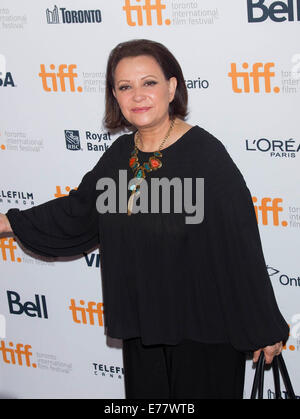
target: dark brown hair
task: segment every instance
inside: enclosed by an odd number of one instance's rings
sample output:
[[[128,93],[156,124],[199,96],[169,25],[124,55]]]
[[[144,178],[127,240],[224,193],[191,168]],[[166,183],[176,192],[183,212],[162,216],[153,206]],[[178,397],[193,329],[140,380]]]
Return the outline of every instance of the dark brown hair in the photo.
[[[111,52],[108,59],[106,74],[106,86],[105,109],[105,114],[103,120],[107,128],[112,129],[132,127],[131,123],[125,119],[122,114],[116,99],[113,94],[114,82],[114,75],[117,65],[121,59],[128,57],[134,57],[142,55],[152,56],[160,66],[167,81],[172,77],[176,77],[177,81],[177,87],[173,101],[169,105],[169,113],[170,117],[177,117],[184,119],[188,114],[187,109],[188,95],[186,86],[182,71],[178,62],[171,52],[166,47],[160,43],[144,39],[135,39],[130,41],[118,44]]]

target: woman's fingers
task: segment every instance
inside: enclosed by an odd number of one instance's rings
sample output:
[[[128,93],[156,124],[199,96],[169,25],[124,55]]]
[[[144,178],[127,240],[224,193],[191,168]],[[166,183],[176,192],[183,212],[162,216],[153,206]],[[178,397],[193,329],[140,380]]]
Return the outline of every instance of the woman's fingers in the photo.
[[[254,352],[253,357],[253,361],[254,363],[258,362],[259,357],[262,350],[263,350],[266,364],[268,364],[272,363],[274,356],[275,356],[279,355],[282,351],[283,347],[282,342],[280,342],[273,345],[267,346]]]
[[[260,350],[255,351],[253,355],[253,361],[254,363],[258,362],[259,357],[262,350],[263,349],[258,349]]]

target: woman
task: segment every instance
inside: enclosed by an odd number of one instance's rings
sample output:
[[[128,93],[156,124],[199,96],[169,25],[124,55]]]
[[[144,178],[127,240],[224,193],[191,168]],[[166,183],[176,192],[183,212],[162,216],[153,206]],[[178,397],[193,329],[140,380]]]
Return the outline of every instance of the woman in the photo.
[[[111,53],[107,65],[106,103],[105,123],[109,129],[128,129],[134,132],[118,137],[92,170],[84,176],[77,190],[72,190],[67,197],[58,198],[27,210],[10,209],[2,218],[2,231],[12,231],[27,248],[41,255],[60,256],[76,255],[100,243],[101,264],[107,333],[111,337],[123,339],[123,348],[126,398],[242,398],[243,392],[246,352],[254,351],[254,363],[263,349],[267,364],[282,350],[282,343],[288,339],[288,327],[277,306],[265,264],[252,199],[242,175],[221,142],[199,126],[192,126],[184,122],[187,112],[187,92],[181,69],[176,59],[162,44],[146,40],[134,40],[117,45]],[[158,181],[164,178],[186,187],[188,179],[204,179],[205,200],[197,200],[197,182],[172,199],[173,206],[165,211],[161,202],[166,195],[166,188],[155,210],[151,212],[153,201],[152,188],[144,189],[145,181]],[[204,216],[187,222],[186,214],[190,214],[189,196],[204,206]],[[124,174],[129,179],[134,178],[128,189],[124,208],[124,192],[128,185],[124,181]],[[115,187],[104,189],[102,181],[109,178]],[[149,198],[146,209],[138,211],[145,196]],[[104,206],[107,202],[111,204],[107,213]]]

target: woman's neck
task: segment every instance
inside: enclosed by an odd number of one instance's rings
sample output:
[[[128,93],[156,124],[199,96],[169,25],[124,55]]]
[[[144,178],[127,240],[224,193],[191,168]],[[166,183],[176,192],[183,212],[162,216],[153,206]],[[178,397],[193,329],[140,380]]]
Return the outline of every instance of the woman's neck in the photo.
[[[153,127],[142,127],[138,129],[139,135],[139,140],[137,145],[140,150],[146,152],[152,152],[157,151],[162,142],[166,135],[170,127],[171,123],[170,119],[166,118],[165,120]],[[175,124],[172,130],[171,129],[170,136],[175,127]],[[175,123],[176,125],[176,118]]]

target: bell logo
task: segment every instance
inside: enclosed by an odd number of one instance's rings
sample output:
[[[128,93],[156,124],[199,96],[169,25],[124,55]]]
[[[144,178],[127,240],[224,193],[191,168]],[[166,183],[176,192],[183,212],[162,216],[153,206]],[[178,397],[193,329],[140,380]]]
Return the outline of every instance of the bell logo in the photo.
[[[288,225],[287,221],[282,221],[279,224],[279,213],[283,211],[283,208],[279,205],[283,200],[280,198],[275,198],[273,199],[268,197],[264,197],[261,201],[261,206],[254,205],[257,221],[259,224],[260,214],[261,216],[262,225],[268,225],[269,221],[268,214],[272,212],[272,221],[274,226],[278,226],[280,225],[284,227]],[[257,197],[252,197],[253,203],[257,203],[258,200]]]
[[[255,93],[259,93],[263,92],[267,93],[271,93],[271,78],[275,76],[275,72],[269,70],[276,65],[273,63],[264,63],[259,62],[252,65],[252,71],[241,71],[237,71],[237,63],[231,63],[231,71],[227,74],[232,80],[232,90],[236,93],[250,93],[251,91]],[[245,62],[242,65],[243,69],[246,70],[249,68],[249,64]],[[279,93],[280,89],[277,85],[273,89],[273,93]],[[260,79],[263,79],[264,83],[264,91],[260,85]],[[242,83],[239,86],[239,80],[242,79]],[[250,78],[252,79],[252,85],[251,87]]]
[[[95,319],[94,315],[96,315],[97,326],[103,326],[103,313],[104,315],[103,307],[103,303],[97,303],[93,301],[88,302],[85,308],[85,301],[81,300],[79,302],[82,307],[76,306],[75,299],[71,299],[71,304],[69,308],[72,312],[73,322],[80,324],[84,324],[95,325]],[[88,318],[87,316],[88,313]]]
[[[40,296],[36,294],[34,303],[30,301],[26,302],[23,305],[21,302],[20,296],[17,292],[11,291],[7,291],[7,296],[8,300],[9,312],[12,314],[19,315],[24,314],[30,317],[36,317],[48,319],[48,314],[47,310],[46,299],[44,295]]]
[[[275,1],[271,3],[269,7],[265,4],[265,0],[247,0],[247,4],[248,20],[249,23],[257,23],[262,22],[269,18],[274,22],[293,21],[300,21],[300,0]],[[256,16],[253,15],[256,14]]]
[[[30,352],[31,346],[29,345],[24,345],[20,343],[16,344],[16,348],[14,348],[13,342],[9,342],[8,347],[6,345],[3,339],[0,344],[0,352],[2,352],[2,357],[3,361],[7,364],[17,365],[21,366],[25,365],[28,367],[37,368],[37,365],[34,363],[31,364],[31,360],[32,352]]]
[[[153,25],[153,15],[155,16],[157,25],[163,25],[163,17],[162,15],[163,11],[167,7],[159,0],[144,0],[144,5],[140,4],[142,0],[135,0],[135,3],[133,4],[133,0],[125,0],[125,4],[123,7],[124,12],[125,10],[127,23],[130,26],[136,26],[136,24],[143,26],[146,22],[146,25],[151,26]],[[169,26],[171,23],[170,19],[165,19],[164,23]]]
[[[40,67],[41,71],[38,75],[41,77],[43,89],[47,92],[55,92],[59,91],[64,92],[69,91],[72,92],[83,92],[83,87],[79,86],[75,89],[75,83],[74,79],[78,77],[78,74],[72,71],[77,67],[75,64],[66,65],[68,64],[60,64],[58,67],[58,72],[52,71],[46,71],[45,64],[41,64]],[[55,64],[50,64],[50,70],[55,70]],[[66,86],[66,78],[68,81],[68,90]],[[50,86],[47,84],[50,79]]]

